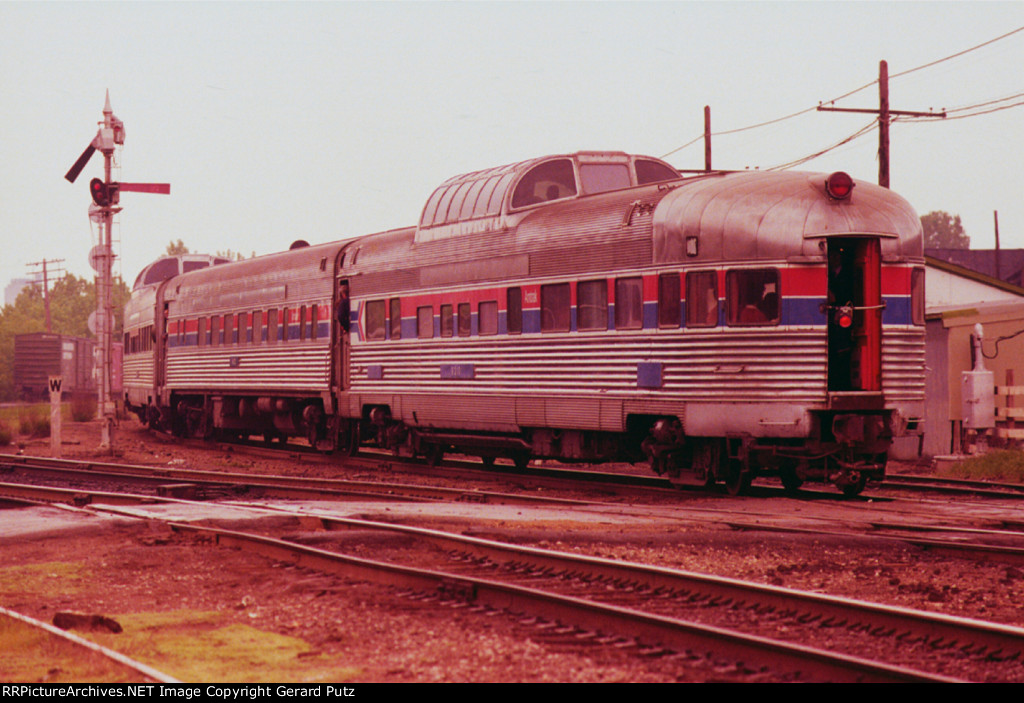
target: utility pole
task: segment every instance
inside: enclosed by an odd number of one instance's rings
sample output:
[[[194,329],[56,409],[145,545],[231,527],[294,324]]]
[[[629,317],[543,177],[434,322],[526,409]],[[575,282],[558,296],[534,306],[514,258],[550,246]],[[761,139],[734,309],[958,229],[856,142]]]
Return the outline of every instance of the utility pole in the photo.
[[[946,111],[936,112],[932,111],[922,112],[891,110],[889,106],[888,71],[887,61],[881,60],[879,66],[879,107],[875,109],[860,109],[829,107],[819,104],[817,111],[824,111],[878,114],[879,128],[879,146],[878,153],[879,167],[878,184],[886,188],[890,188],[890,148],[889,127],[892,116],[904,116],[946,118]]]
[[[64,262],[64,259],[52,259],[50,260],[44,259],[39,262],[33,262],[26,265],[29,266],[42,266],[41,272],[43,284],[43,291],[45,314],[46,333],[52,333],[51,310],[48,289],[48,277],[47,264],[60,263]],[[33,271],[33,275],[39,275],[39,271]],[[57,271],[63,271],[62,268]]]
[[[112,112],[107,90],[102,122],[96,136],[64,177],[73,184],[96,150],[100,151],[104,158],[104,179],[93,178],[90,183],[90,192],[96,208],[89,216],[95,216],[100,225],[99,245],[90,252],[90,262],[98,273],[97,290],[96,333],[99,339],[99,363],[98,414],[101,421],[101,449],[113,450],[111,431],[115,415],[114,401],[111,397],[113,309],[112,292],[112,227],[114,214],[121,211],[119,204],[120,192],[127,191],[170,194],[170,184],[140,183],[121,183],[112,181],[113,155],[117,146],[123,145],[125,135],[124,124]]]
[[[712,168],[711,151],[711,137],[710,106],[704,106],[704,130],[705,164],[705,171],[710,172]]]
[[[1001,279],[1000,245],[999,232],[998,211],[994,211],[994,235],[995,239],[994,258],[994,264],[995,278],[1002,280]]]

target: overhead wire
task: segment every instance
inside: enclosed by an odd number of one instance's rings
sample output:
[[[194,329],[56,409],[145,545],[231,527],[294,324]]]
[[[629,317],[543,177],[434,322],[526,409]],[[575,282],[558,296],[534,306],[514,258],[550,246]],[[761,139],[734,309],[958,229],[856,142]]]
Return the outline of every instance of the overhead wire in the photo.
[[[764,169],[768,171],[779,171],[789,169],[807,162],[819,157],[835,149],[845,145],[855,140],[860,137],[870,133],[876,128],[877,122],[873,120],[866,125],[847,137],[832,145],[804,157],[789,162]]]
[[[817,110],[820,105],[832,104],[878,84],[877,79],[832,99],[787,115],[748,126],[710,133],[711,137],[730,135],[752,130],[786,121]],[[889,79],[899,78],[962,56],[1024,31],[1022,26],[989,40],[955,53],[913,68],[889,75]],[[785,165],[772,167],[766,170],[783,170],[809,161],[842,146],[871,131],[877,122],[872,123],[833,145],[806,157],[792,161]],[[951,117],[946,119],[959,119],[987,114],[1024,105],[1023,101],[986,110],[981,110]],[[1020,97],[1024,97],[1024,93],[953,110],[947,110],[947,114],[956,111],[966,111]],[[704,139],[706,135],[702,134],[695,138],[663,154],[661,158],[666,158]],[[893,121],[916,121],[935,119],[929,116],[918,118],[894,118]]]

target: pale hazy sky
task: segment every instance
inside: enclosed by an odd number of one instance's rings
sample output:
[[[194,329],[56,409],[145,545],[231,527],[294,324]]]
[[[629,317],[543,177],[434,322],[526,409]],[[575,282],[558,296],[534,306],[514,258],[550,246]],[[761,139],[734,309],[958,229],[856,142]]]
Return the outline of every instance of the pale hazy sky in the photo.
[[[449,176],[547,154],[602,148],[661,156],[702,134],[704,105],[710,105],[714,132],[744,127],[811,108],[876,80],[879,60],[888,60],[892,109],[957,108],[1024,93],[1024,31],[950,61],[901,76],[897,74],[968,49],[1024,25],[1024,2],[838,2],[302,3],[20,3],[0,1],[0,139],[1,285],[28,273],[27,262],[60,257],[75,275],[92,275],[87,256],[98,234],[87,218],[89,178],[102,175],[99,153],[73,186],[62,177],[95,134],[108,88],[114,112],[127,126],[119,181],[172,183],[171,196],[125,193],[117,230],[121,270],[128,281],[179,237],[193,250],[271,253],[301,237],[315,243],[414,224],[430,192]],[[998,210],[1002,247],[1024,247],[1024,199],[1017,184],[1024,155],[1024,106],[964,119],[892,126],[892,185],[922,213],[940,209],[961,215],[975,248],[993,247],[993,211]],[[829,147],[871,122],[872,116],[813,112],[771,126],[714,138],[714,167],[771,168]],[[877,130],[798,168],[816,171],[846,170],[859,179],[877,180]],[[702,143],[667,157],[679,168],[703,167]],[[845,107],[877,108],[876,85],[838,102]]]

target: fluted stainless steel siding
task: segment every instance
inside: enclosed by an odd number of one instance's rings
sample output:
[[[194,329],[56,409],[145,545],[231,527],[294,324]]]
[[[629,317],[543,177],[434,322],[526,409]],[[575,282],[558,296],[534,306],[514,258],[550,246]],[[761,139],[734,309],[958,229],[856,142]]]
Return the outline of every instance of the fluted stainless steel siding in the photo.
[[[925,340],[923,327],[883,327],[882,348],[882,382],[887,401],[924,401],[925,393]]]
[[[123,355],[123,387],[130,402],[136,405],[140,405],[146,402],[152,396],[155,383],[155,366],[154,353],[150,351]]]
[[[254,349],[208,348],[197,350],[193,347],[169,350],[167,366],[167,389],[180,392],[203,391],[217,391],[259,394],[266,393],[292,392],[306,394],[320,394],[329,388],[330,372],[329,344],[325,343],[285,344],[269,345]],[[232,366],[232,357],[238,358],[237,366]]]

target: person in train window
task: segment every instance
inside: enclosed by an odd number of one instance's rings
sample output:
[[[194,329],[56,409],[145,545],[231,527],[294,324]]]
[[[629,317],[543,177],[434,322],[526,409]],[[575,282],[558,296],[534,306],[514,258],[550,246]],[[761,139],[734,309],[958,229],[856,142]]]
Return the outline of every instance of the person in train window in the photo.
[[[340,282],[339,287],[337,311],[337,317],[339,325],[343,332],[348,333],[350,329],[350,312],[351,306],[348,285],[346,282]]]

